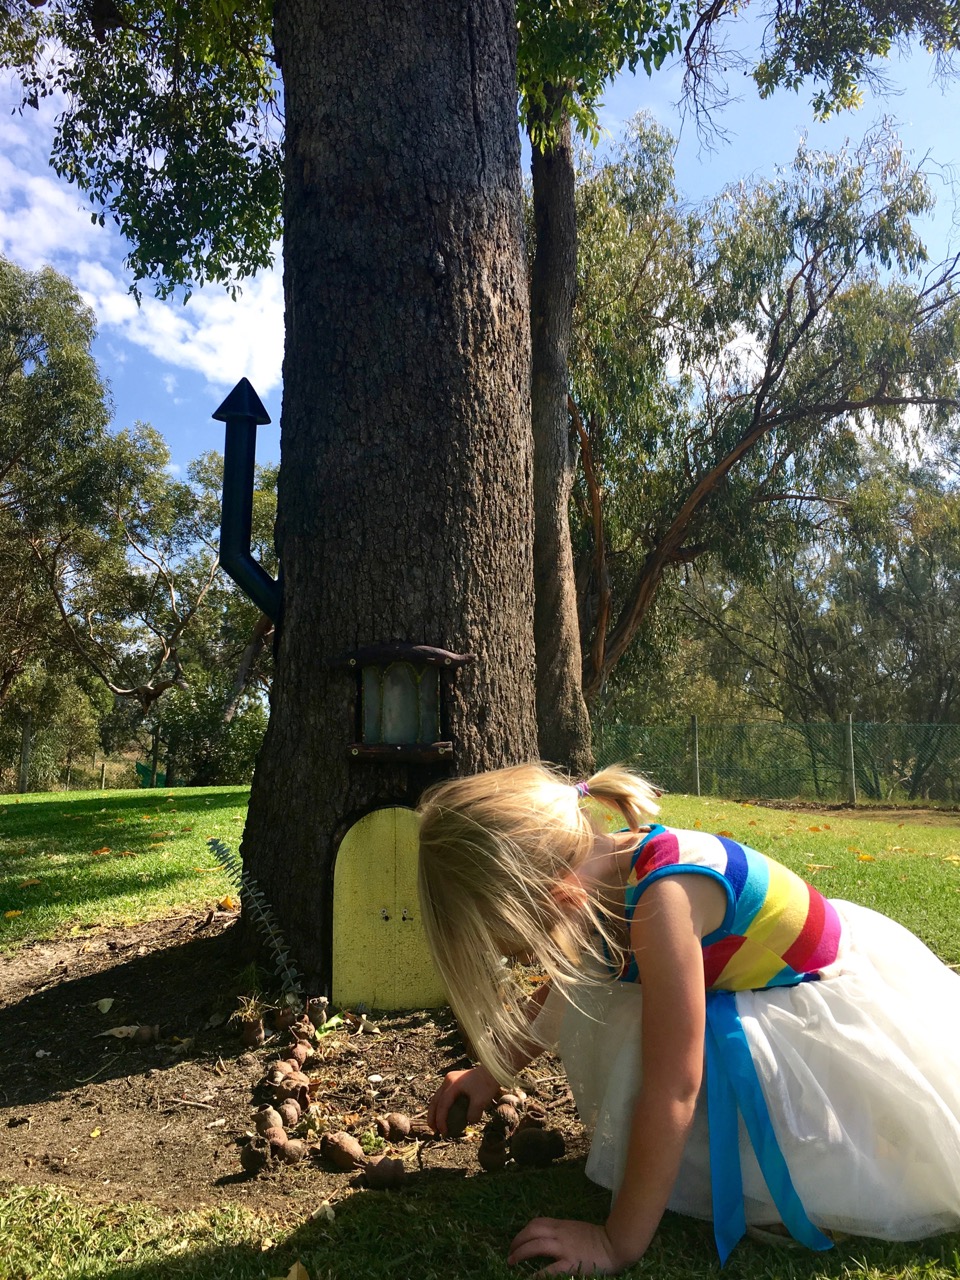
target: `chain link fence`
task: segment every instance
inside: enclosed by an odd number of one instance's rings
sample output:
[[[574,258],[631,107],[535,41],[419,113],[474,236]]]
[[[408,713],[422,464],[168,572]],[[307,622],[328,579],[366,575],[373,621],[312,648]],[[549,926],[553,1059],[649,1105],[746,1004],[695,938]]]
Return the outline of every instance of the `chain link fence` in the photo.
[[[857,801],[931,801],[960,804],[960,725],[758,722],[738,724],[703,723],[694,717],[686,724],[643,725],[603,724],[594,726],[594,748],[598,767],[619,762],[631,764],[667,791],[732,798],[807,799],[838,803]]]

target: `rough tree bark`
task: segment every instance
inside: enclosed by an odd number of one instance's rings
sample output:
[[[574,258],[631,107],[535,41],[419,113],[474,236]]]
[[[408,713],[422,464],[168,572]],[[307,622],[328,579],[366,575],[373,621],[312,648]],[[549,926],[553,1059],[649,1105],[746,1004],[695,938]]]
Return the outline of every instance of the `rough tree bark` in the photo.
[[[575,176],[569,119],[565,119],[559,139],[541,150],[534,144],[531,152],[536,246],[531,275],[531,367],[535,524],[534,555],[538,735],[540,755],[584,776],[593,770],[590,723],[582,691],[582,665],[577,598],[569,520],[569,500],[574,477],[575,455],[571,442],[568,407],[569,378],[568,367],[576,278],[577,240],[575,200]],[[547,114],[563,94],[547,87]]]
[[[442,679],[445,727],[455,746],[457,772],[468,773],[535,756],[529,325],[521,231],[514,8],[511,0],[357,0],[319,5],[303,0],[277,0],[276,37],[284,79],[286,121],[284,274],[286,334],[277,542],[285,582],[269,730],[256,771],[241,855],[272,906],[314,991],[330,979],[332,879],[337,844],[356,817],[379,804],[413,804],[438,767],[352,761],[345,750],[355,735],[355,677],[330,662],[363,644],[413,641],[478,656],[475,662]]]

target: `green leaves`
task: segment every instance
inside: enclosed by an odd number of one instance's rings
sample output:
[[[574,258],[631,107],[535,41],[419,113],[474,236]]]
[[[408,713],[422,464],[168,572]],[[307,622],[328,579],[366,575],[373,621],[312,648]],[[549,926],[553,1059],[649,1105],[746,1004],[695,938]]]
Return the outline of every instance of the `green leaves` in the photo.
[[[270,42],[271,6],[263,0],[244,6],[225,0],[207,0],[191,5],[101,1],[98,5],[49,4],[19,15],[0,31],[0,66],[11,66],[22,79],[24,106],[59,91],[68,103],[58,120],[52,155],[53,167],[90,197],[95,222],[111,217],[131,245],[127,263],[136,281],[154,279],[159,297],[209,281],[232,284],[270,264],[279,234],[281,178],[279,95]]]
[[[929,210],[931,197],[924,176],[906,163],[897,138],[877,131],[860,147],[829,155],[801,148],[792,166],[774,180],[729,188],[699,214],[684,212],[673,189],[667,138],[642,119],[613,159],[600,167],[585,161],[579,185],[580,255],[571,388],[595,484],[580,480],[575,491],[574,538],[580,569],[582,633],[591,656],[585,676],[587,689],[598,691],[652,611],[657,592],[696,560],[709,560],[714,573],[760,582],[769,569],[771,549],[786,552],[843,505],[866,439],[910,443],[919,432],[940,429],[959,404],[960,263],[930,269],[912,219]],[[603,581],[613,593],[614,617],[597,644],[596,622]],[[593,540],[598,504],[605,524],[602,555]]]
[[[625,67],[633,71],[641,63],[648,75],[660,67],[667,56],[680,50],[691,7],[686,3],[674,4],[661,0],[517,0],[518,76],[522,117],[534,146],[543,149],[555,141],[562,121],[568,117],[581,135],[595,144],[598,138],[596,111],[601,94],[610,80]],[[547,93],[547,86],[561,91],[559,96]]]

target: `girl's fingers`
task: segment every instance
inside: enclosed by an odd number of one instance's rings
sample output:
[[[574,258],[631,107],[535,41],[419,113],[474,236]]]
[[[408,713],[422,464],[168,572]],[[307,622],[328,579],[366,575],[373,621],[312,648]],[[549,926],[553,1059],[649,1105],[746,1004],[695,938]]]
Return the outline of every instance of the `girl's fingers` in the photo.
[[[556,1234],[554,1226],[556,1220],[541,1218],[531,1220],[521,1232],[516,1236],[511,1244],[508,1255],[509,1264],[540,1256],[555,1256]]]
[[[554,1276],[558,1275],[579,1276],[586,1274],[582,1269],[578,1263],[563,1259],[558,1261],[547,1267],[543,1268],[535,1273],[534,1280],[543,1276]]]

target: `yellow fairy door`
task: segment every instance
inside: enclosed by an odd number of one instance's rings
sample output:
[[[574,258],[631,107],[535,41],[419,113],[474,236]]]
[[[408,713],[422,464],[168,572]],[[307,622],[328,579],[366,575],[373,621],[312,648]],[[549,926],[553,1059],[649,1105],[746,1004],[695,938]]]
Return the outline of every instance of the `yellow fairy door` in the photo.
[[[332,996],[334,1004],[347,1008],[362,1002],[370,1009],[395,1010],[441,1007],[448,1001],[433,964],[421,926],[417,886],[418,821],[414,810],[396,806],[369,812],[349,829],[339,847],[334,871]]]

